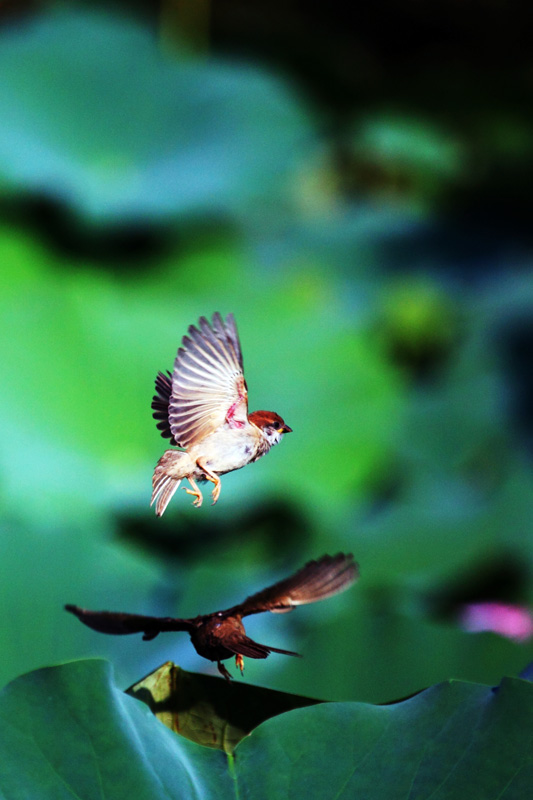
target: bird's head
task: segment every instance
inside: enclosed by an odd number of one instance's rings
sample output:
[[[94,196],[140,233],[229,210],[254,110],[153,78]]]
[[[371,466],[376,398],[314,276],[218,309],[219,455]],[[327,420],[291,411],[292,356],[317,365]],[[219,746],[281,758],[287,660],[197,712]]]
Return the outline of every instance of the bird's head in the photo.
[[[249,415],[249,419],[254,425],[260,429],[271,447],[280,442],[284,434],[293,431],[277,413],[268,411],[254,411]]]

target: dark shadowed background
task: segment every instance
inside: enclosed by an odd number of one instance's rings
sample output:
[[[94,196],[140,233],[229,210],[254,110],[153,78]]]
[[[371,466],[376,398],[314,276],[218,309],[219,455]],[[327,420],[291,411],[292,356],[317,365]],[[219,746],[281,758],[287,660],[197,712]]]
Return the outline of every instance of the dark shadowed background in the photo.
[[[173,0],[138,3],[7,3],[0,6],[0,498],[1,683],[33,668],[89,655],[109,657],[124,688],[169,658],[190,670],[216,670],[196,655],[185,635],[164,635],[147,644],[138,637],[106,637],[84,628],[61,609],[64,603],[150,614],[188,616],[225,607],[326,552],[352,551],[361,566],[361,582],[345,595],[288,615],[251,618],[247,633],[261,642],[302,652],[303,661],[275,655],[263,662],[246,661],[245,681],[327,699],[389,701],[450,677],[490,683],[520,671],[532,657],[533,319],[531,196],[533,126],[529,114],[533,60],[523,38],[529,28],[501,2],[379,2],[347,12],[344,4]],[[165,447],[151,418],[150,403],[156,370],[170,368],[186,326],[217,310],[237,316],[252,409],[273,408],[295,430],[265,460],[223,478],[220,503],[193,510],[190,497],[179,491],[162,520],[148,507],[153,467]],[[467,632],[481,626],[501,633]]]

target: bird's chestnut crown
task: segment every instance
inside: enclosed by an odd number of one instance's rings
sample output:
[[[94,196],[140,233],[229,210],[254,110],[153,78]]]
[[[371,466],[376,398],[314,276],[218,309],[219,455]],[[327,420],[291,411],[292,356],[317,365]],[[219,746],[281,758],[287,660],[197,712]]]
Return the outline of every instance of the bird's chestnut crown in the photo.
[[[284,421],[281,416],[274,412],[261,410],[252,412],[249,416],[249,420],[267,434],[275,434],[279,436],[285,433],[292,432],[292,430]]]

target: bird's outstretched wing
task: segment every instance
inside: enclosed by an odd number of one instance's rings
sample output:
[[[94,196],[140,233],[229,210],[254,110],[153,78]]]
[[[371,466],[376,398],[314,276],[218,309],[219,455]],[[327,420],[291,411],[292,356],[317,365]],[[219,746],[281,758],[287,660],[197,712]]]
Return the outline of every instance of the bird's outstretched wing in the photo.
[[[225,422],[234,427],[243,427],[248,420],[247,389],[243,373],[242,356],[234,317],[230,313],[224,321],[217,311],[210,324],[206,317],[201,317],[197,327],[191,325],[176,356],[172,378],[172,389],[168,406],[169,430],[179,446],[187,448],[203,439]]]
[[[351,554],[340,553],[334,556],[326,555],[317,560],[308,562],[304,567],[291,576],[249,597],[241,604],[225,611],[225,615],[239,614],[245,616],[267,611],[280,613],[290,611],[296,606],[320,601],[345,590],[355,582],[358,576],[358,567]]]
[[[190,620],[166,617],[162,618],[117,612],[99,611],[90,611],[71,604],[65,605],[65,609],[76,616],[82,622],[89,627],[99,632],[108,634],[119,635],[143,633],[143,639],[147,640],[155,638],[160,632],[177,631],[185,631],[190,633],[193,628]]]

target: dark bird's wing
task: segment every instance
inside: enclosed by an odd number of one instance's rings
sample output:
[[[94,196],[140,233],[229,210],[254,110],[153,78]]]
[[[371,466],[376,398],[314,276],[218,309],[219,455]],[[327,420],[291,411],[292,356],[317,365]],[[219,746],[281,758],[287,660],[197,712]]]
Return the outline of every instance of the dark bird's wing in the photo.
[[[244,616],[267,611],[282,613],[292,610],[295,606],[316,602],[327,598],[345,590],[355,582],[358,576],[358,566],[354,561],[352,555],[340,553],[334,556],[326,555],[315,561],[311,561],[293,575],[249,597],[241,604],[225,611],[225,615],[239,614]]]
[[[151,406],[153,410],[153,416],[157,423],[156,427],[160,430],[162,438],[170,439],[170,444],[176,446],[177,444],[171,430],[168,416],[169,412],[169,405],[172,389],[171,374],[168,370],[166,376],[163,372],[158,372],[155,381],[156,394],[153,396]]]
[[[108,634],[119,635],[143,633],[143,638],[147,640],[154,638],[161,632],[176,631],[185,631],[190,633],[193,628],[191,620],[166,617],[161,618],[117,612],[99,611],[90,611],[70,604],[65,605],[65,609],[76,616],[82,622],[89,627],[99,632]]]
[[[266,659],[271,652],[299,657],[302,657],[298,653],[261,644],[256,642],[243,634],[237,635],[230,637],[224,637],[223,642],[223,646],[228,650],[236,655],[240,655],[246,657],[258,659]]]
[[[247,390],[244,378],[242,357],[238,335],[233,314],[228,315],[225,322],[217,311],[210,324],[206,317],[201,317],[197,327],[191,325],[176,356],[172,378],[172,389],[168,407],[169,428],[174,439],[181,447],[187,448],[203,439],[226,422],[233,427],[242,427],[248,421]]]

